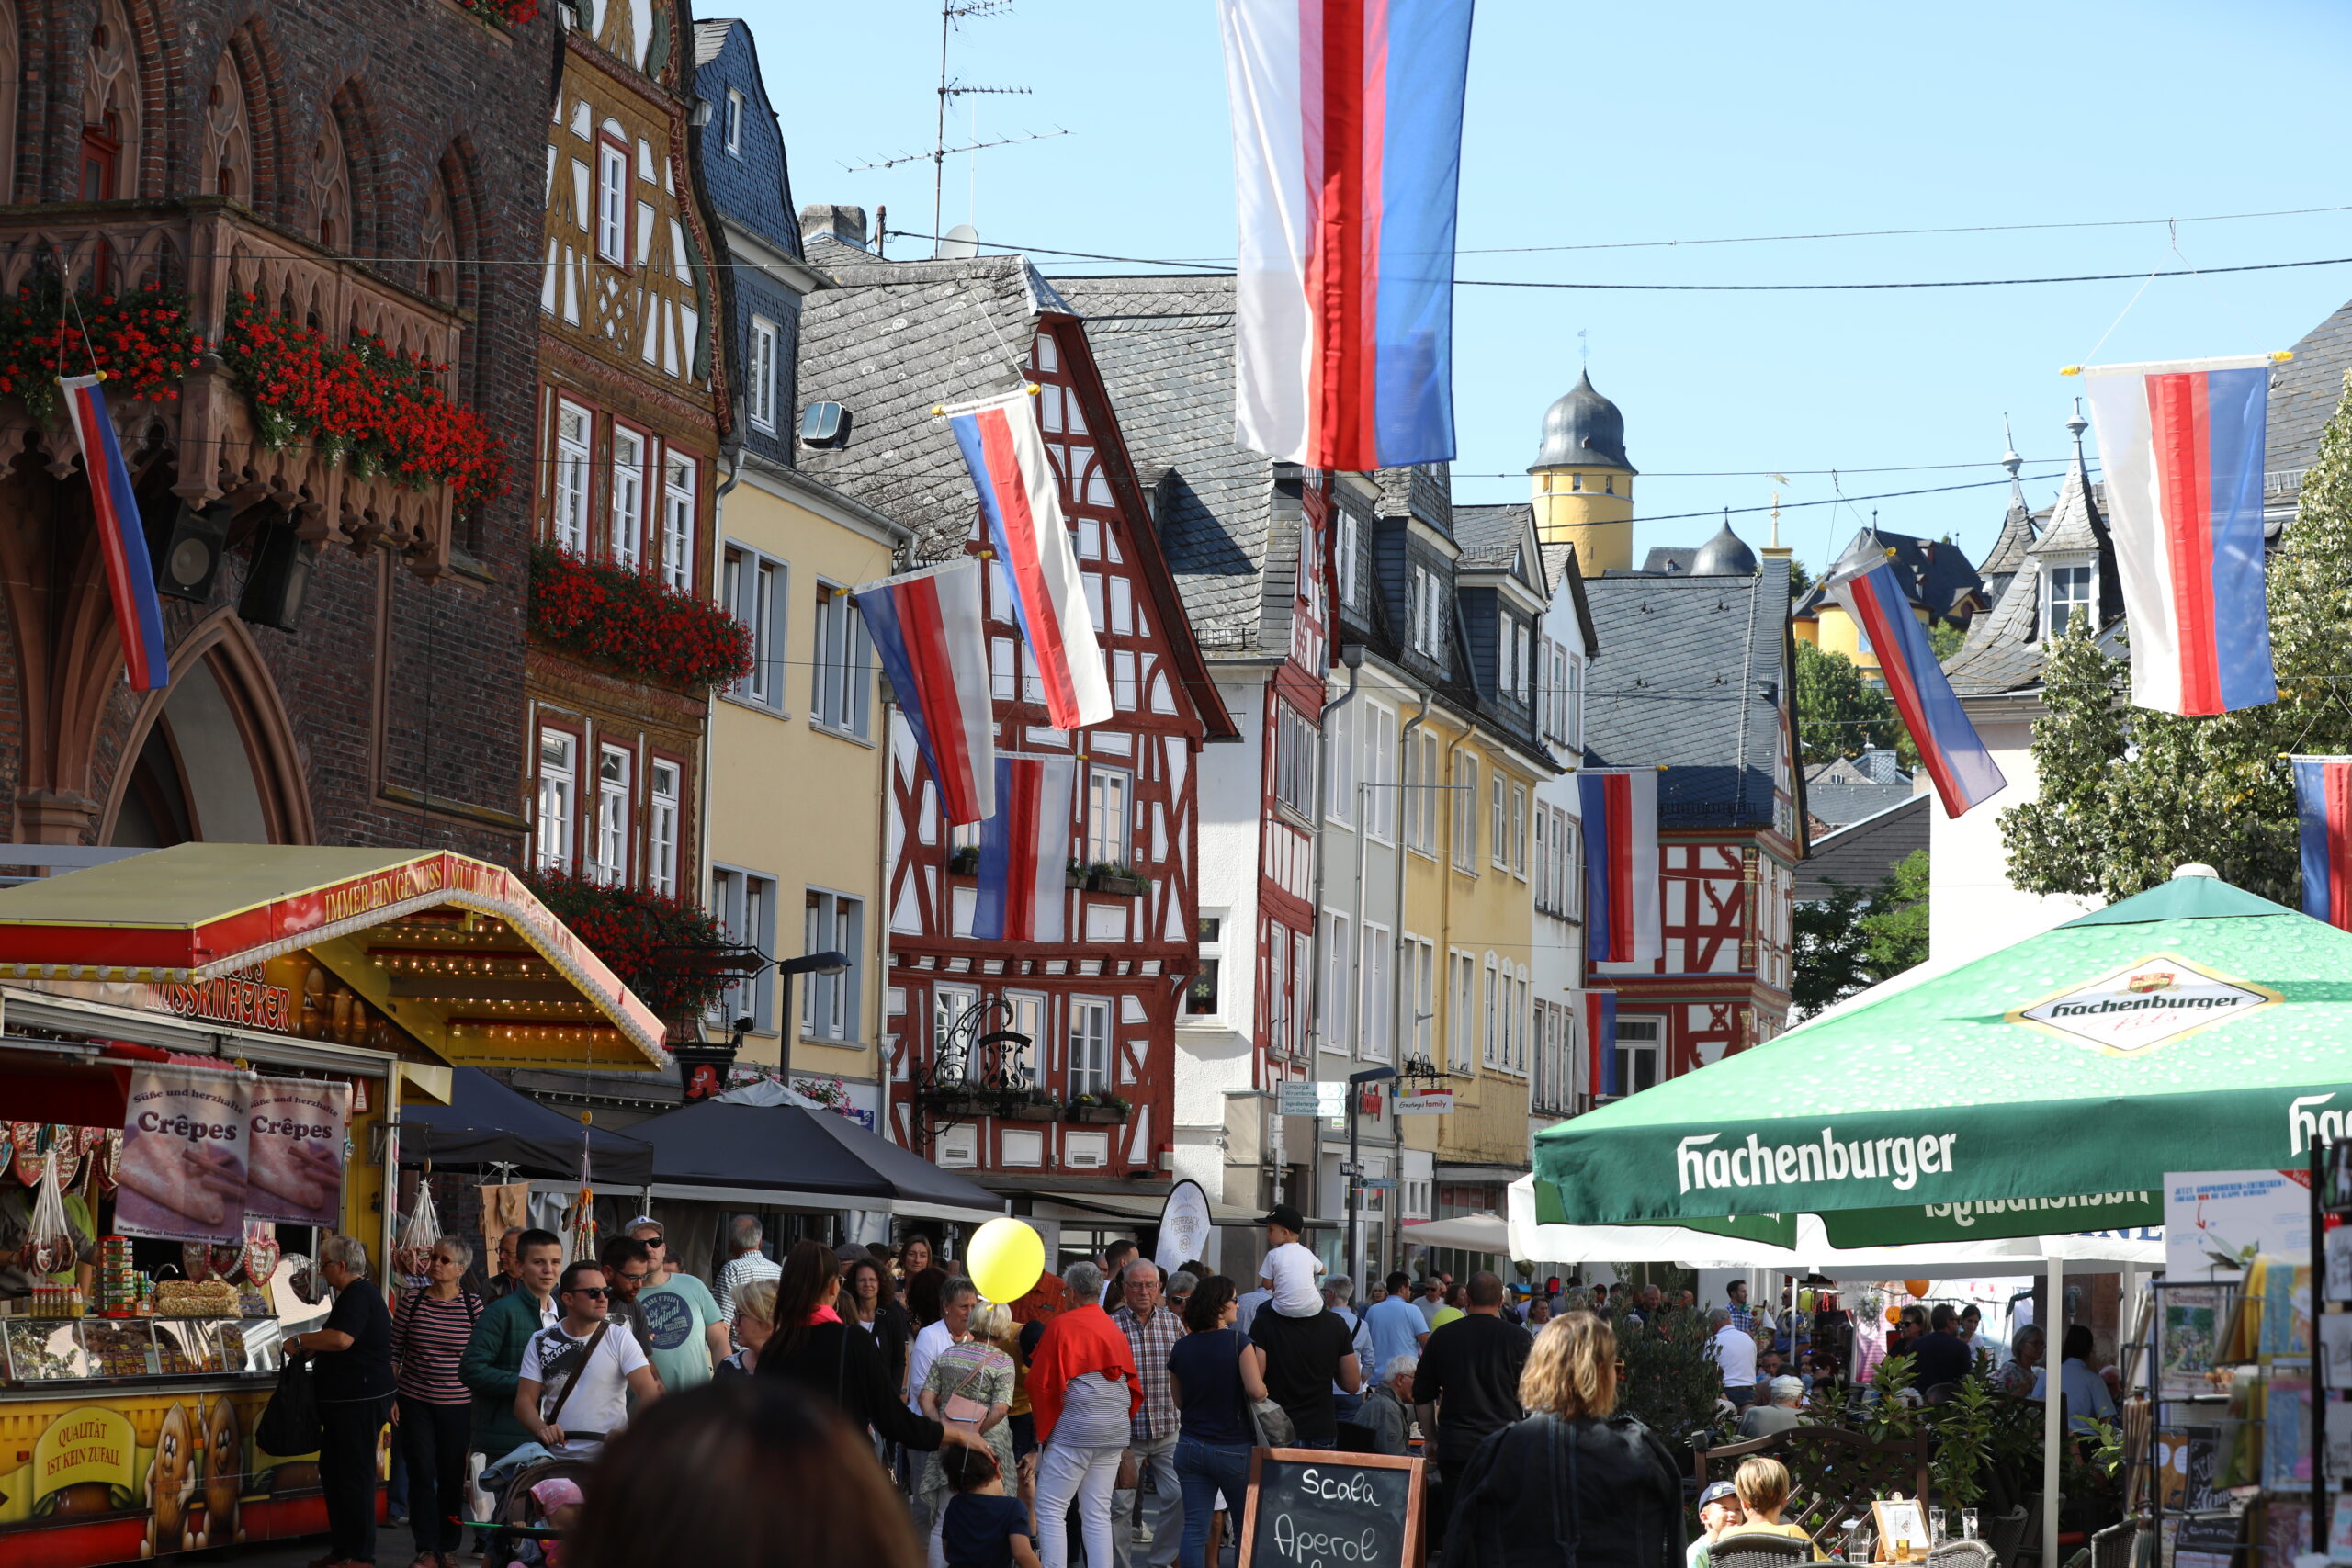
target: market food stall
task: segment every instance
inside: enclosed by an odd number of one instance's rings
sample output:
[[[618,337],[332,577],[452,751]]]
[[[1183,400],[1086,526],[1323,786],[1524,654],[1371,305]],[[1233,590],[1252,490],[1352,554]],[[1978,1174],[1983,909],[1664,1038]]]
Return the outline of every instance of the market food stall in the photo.
[[[0,1560],[14,1568],[71,1568],[323,1529],[314,1456],[267,1454],[252,1438],[287,1333],[324,1312],[310,1263],[323,1235],[340,1230],[367,1243],[379,1278],[390,1256],[402,1104],[447,1102],[454,1067],[560,1066],[637,1070],[668,1066],[662,1023],[506,870],[448,853],[191,843],[0,891]]]

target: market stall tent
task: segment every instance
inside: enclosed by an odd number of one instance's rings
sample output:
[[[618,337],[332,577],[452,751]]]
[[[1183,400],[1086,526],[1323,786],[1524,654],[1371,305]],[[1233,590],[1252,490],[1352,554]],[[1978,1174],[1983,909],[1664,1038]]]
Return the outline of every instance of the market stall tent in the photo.
[[[658,1198],[782,1208],[849,1209],[960,1221],[985,1221],[1005,1213],[1003,1199],[830,1111],[708,1100],[636,1123],[629,1133],[652,1146],[651,1195]]]
[[[652,1179],[654,1164],[652,1147],[636,1137],[581,1123],[576,1118],[536,1102],[475,1068],[458,1068],[453,1073],[451,1099],[447,1106],[412,1106],[404,1109],[400,1132],[400,1158],[406,1167],[430,1162],[440,1168],[481,1168],[497,1164],[511,1167],[516,1176],[571,1180],[580,1176],[584,1137],[593,1181],[603,1186],[641,1187]]]

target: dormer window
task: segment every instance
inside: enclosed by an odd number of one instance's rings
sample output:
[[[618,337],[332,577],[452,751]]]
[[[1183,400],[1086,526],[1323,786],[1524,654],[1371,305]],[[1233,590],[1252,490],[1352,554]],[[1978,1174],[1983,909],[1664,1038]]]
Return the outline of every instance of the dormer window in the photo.
[[[738,156],[741,154],[741,135],[744,103],[743,94],[740,90],[729,89],[727,94],[724,107],[724,145],[729,153]]]
[[[2093,570],[2089,565],[2044,568],[2043,577],[2045,584],[2045,624],[2048,637],[2054,638],[2064,635],[2076,619],[2090,615]]]

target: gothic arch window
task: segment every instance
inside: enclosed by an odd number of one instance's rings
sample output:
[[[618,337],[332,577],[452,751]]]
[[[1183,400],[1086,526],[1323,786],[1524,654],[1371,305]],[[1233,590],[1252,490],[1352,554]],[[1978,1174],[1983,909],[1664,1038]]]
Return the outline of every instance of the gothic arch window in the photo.
[[[431,299],[445,305],[455,304],[457,251],[448,193],[444,180],[437,176],[431,181],[420,235],[424,290]]]
[[[309,232],[323,248],[346,253],[354,249],[352,180],[340,126],[331,107],[322,109],[311,150],[307,174]]]
[[[233,52],[224,50],[207,96],[203,172],[206,193],[234,198],[251,207],[255,199],[254,139],[243,86]]]
[[[135,39],[120,0],[102,0],[86,40],[87,52],[83,86],[83,133],[77,195],[82,200],[104,200],[137,195],[141,107]]]

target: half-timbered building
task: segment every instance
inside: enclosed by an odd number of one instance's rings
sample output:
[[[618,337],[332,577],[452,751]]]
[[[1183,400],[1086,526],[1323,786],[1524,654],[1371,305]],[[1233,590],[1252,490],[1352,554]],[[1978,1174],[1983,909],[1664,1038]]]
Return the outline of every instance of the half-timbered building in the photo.
[[[691,44],[678,0],[557,6],[563,23],[560,85],[546,126],[536,485],[538,572],[591,567],[650,577],[661,589],[691,601],[711,598],[712,509],[719,441],[729,421],[708,220],[690,158]],[[538,870],[692,897],[699,856],[701,769],[708,716],[707,689],[621,658],[594,657],[535,636],[526,665],[533,820],[532,862]],[[639,640],[660,640],[658,626],[645,626]]]
[[[989,553],[969,479],[937,405],[1032,384],[1114,696],[1114,718],[1077,733],[1052,728],[1000,571],[989,572],[987,598],[1000,750],[1070,756],[1080,767],[1076,809],[1069,825],[1066,941],[1046,944],[974,939],[976,830],[950,831],[905,725],[891,718],[886,885],[888,949],[882,1028],[888,1133],[944,1168],[968,1170],[1075,1251],[1156,1215],[1174,1163],[1175,1028],[1199,970],[1201,748],[1238,738],[1204,658],[1097,363],[1082,313],[1017,256],[888,264],[866,249],[862,210],[816,207],[804,213],[804,254],[833,280],[804,301],[799,386],[804,400],[838,405],[835,442],[802,452],[802,470],[915,530],[909,565]]]
[[[1727,529],[1695,551],[1654,551],[1642,571],[1608,571],[1584,581],[1599,648],[1589,667],[1584,761],[1588,767],[1656,767],[1663,957],[1648,963],[1587,963],[1588,987],[1614,994],[1614,1036],[1597,1031],[1595,1051],[1615,1054],[1591,1075],[1594,1089],[1626,1095],[1775,1036],[1786,1026],[1792,975],[1794,867],[1806,852],[1802,777],[1794,763],[1793,644],[1789,623],[1788,562],[1758,558]]]
[[[1057,279],[1056,289],[1081,313],[1195,637],[1244,743],[1204,750],[1200,775],[1199,964],[1177,1021],[1175,1174],[1195,1179],[1234,1223],[1263,1213],[1283,1169],[1307,1152],[1283,1147],[1268,1095],[1281,1083],[1314,1076],[1316,1055],[1351,1056],[1364,1028],[1385,1032],[1385,997],[1369,1019],[1359,1010],[1349,914],[1318,946],[1317,882],[1352,875],[1351,860],[1333,868],[1324,821],[1351,821],[1379,768],[1358,766],[1363,752],[1395,744],[1395,717],[1360,725],[1345,707],[1330,748],[1321,747],[1327,672],[1333,661],[1329,538],[1342,490],[1359,516],[1369,517],[1372,485],[1362,476],[1317,475],[1237,446],[1233,438],[1234,338],[1232,279],[1139,276]],[[1394,791],[1373,797],[1370,808],[1394,818]],[[1250,1237],[1236,1268],[1258,1256]]]

